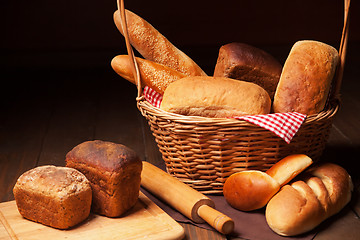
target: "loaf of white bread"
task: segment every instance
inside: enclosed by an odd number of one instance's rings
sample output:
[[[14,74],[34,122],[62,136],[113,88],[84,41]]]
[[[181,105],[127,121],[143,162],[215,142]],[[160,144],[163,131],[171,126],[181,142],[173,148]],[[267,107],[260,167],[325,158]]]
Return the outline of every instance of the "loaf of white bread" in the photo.
[[[280,191],[268,202],[266,209],[266,219],[269,226],[273,231],[280,235],[287,236],[292,236],[304,233],[313,229],[326,219],[337,213],[350,201],[353,188],[351,178],[345,169],[336,164],[328,163],[324,163],[312,168],[300,175],[298,180],[282,187]]]
[[[284,65],[275,94],[273,104],[273,112],[297,112],[309,115],[318,113],[323,110],[326,104],[334,76],[339,60],[339,56],[337,50],[331,46],[321,42],[308,40],[303,40],[295,43],[292,48]]]
[[[190,57],[173,45],[170,41],[148,22],[136,14],[126,9],[126,12],[127,29],[129,34],[129,39],[132,46],[146,59],[165,65],[188,76],[205,76],[207,75]],[[119,11],[114,12],[114,22],[120,32],[124,35],[121,23]]]
[[[256,84],[227,78],[218,78],[206,76],[197,76],[195,77],[189,77],[180,79],[170,84],[164,92],[163,99],[160,108],[165,111],[184,115],[195,116],[212,117],[216,118],[231,117],[247,115],[267,114],[270,112],[271,102],[269,95],[265,90]]]

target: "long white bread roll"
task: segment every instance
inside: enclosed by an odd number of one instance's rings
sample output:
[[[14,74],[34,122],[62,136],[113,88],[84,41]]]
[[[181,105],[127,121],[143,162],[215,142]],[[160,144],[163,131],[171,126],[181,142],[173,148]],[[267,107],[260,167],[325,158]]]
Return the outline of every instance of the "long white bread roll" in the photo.
[[[170,84],[164,92],[163,99],[160,108],[166,111],[183,115],[193,116],[214,117],[222,118],[227,117],[232,117],[246,115],[268,114],[270,112],[271,102],[269,95],[265,90],[256,84],[227,78],[203,76],[196,76],[194,77],[188,77],[180,79]]]
[[[281,186],[283,186],[289,182],[293,179],[300,173],[310,166],[313,162],[311,158],[304,154],[294,154],[286,157],[281,160],[275,164],[268,170],[266,172],[267,174],[277,181],[280,185]]]
[[[134,13],[126,9],[126,18],[130,41],[131,45],[146,59],[165,65],[189,76],[206,76],[207,74],[189,57],[175,46],[164,36],[148,22]],[[120,21],[119,11],[117,10],[114,14],[114,21],[119,31],[123,34],[123,32]]]
[[[267,204],[265,216],[268,224],[271,229],[279,235],[288,236],[298,235],[304,233],[313,229],[326,219],[340,211],[351,199],[351,193],[353,189],[353,185],[350,176],[345,169],[335,164],[329,163],[325,163],[311,169],[304,174],[301,179],[283,187]]]
[[[339,59],[338,51],[333,47],[322,42],[307,40],[303,40],[295,43],[291,50],[282,70],[280,78],[275,94],[273,104],[273,112],[297,112],[309,115],[318,113],[323,110],[327,101],[331,85]]]
[[[163,94],[165,90],[170,83],[182,78],[186,77],[186,75],[164,65],[148,60],[140,58],[136,58],[139,69],[142,84],[148,86],[157,92]],[[118,55],[111,60],[111,65],[115,72],[125,79],[129,81],[134,84],[136,84],[132,71],[131,66],[128,55]]]

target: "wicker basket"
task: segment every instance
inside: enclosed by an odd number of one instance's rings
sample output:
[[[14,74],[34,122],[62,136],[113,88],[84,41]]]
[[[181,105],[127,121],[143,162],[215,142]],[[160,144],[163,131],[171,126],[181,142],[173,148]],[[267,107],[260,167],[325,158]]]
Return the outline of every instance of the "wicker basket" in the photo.
[[[134,74],[138,79],[138,90],[137,105],[142,114],[147,120],[166,165],[167,171],[171,174],[195,189],[204,193],[221,194],[223,185],[228,176],[236,172],[249,169],[266,170],[279,160],[290,154],[299,153],[307,154],[315,161],[319,160],[328,139],[333,119],[339,108],[339,102],[335,96],[339,95],[336,90],[326,109],[318,114],[308,116],[297,133],[289,144],[271,132],[260,127],[243,120],[219,118],[211,118],[192,116],[185,116],[166,112],[153,106],[144,99],[140,78],[132,49],[126,32],[125,37],[128,53],[132,56]],[[348,30],[347,11],[346,16],[340,51],[342,63],[345,56]],[[337,86],[341,83],[343,63],[338,69]],[[123,9],[119,6],[123,21],[125,17]]]

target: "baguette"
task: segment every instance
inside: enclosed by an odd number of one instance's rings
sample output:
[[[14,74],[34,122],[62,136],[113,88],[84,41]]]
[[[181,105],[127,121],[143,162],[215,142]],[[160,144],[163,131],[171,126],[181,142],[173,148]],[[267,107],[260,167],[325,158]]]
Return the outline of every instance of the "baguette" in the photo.
[[[182,78],[186,77],[186,75],[164,65],[156,63],[152,61],[140,58],[136,58],[137,63],[139,68],[141,78],[143,86],[145,85],[151,88],[157,92],[163,94],[165,90],[170,83]],[[125,79],[129,81],[134,84],[136,84],[131,68],[130,61],[129,63],[128,55],[118,55],[111,60],[111,65],[115,72]]]
[[[335,164],[329,163],[325,163],[309,170],[303,175],[301,179],[283,187],[269,202],[267,205],[265,214],[268,225],[276,233],[283,236],[294,236],[304,233],[313,229],[326,219],[339,212],[350,200],[353,187],[350,175],[341,167]]]
[[[303,40],[305,41],[299,41],[294,44],[284,65],[275,94],[273,104],[273,112],[297,112],[309,115],[318,113],[323,110],[327,101],[331,85],[339,59],[337,50],[331,46],[317,41]]]
[[[221,78],[199,76],[195,77],[187,77],[171,83],[164,92],[163,99],[160,107],[162,110],[183,115],[224,118],[222,117],[233,117],[247,115],[267,114],[270,112],[271,102],[269,95],[265,90],[256,84],[227,78]]]
[[[187,75],[188,76],[206,76],[207,74],[189,57],[175,46],[164,36],[148,22],[129,10],[126,10],[126,18],[130,42],[133,47],[146,59],[162,64]],[[120,18],[118,9],[114,14],[114,22],[119,31],[123,34]]]

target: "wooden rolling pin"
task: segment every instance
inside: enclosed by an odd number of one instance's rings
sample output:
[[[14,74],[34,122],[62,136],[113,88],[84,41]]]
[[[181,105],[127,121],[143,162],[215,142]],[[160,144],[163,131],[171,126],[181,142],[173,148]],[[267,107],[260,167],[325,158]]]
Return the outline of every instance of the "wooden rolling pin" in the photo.
[[[218,231],[224,234],[228,234],[232,232],[234,227],[234,223],[232,219],[220,212],[214,209],[215,205],[212,200],[189,186],[173,177],[167,173],[147,162],[143,161],[143,168],[141,176],[141,185],[153,194],[169,204],[190,219],[197,223],[207,222],[209,224]]]

